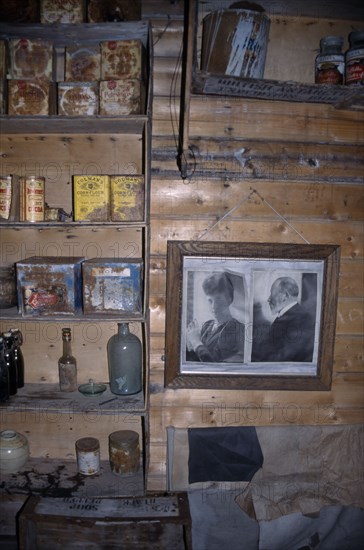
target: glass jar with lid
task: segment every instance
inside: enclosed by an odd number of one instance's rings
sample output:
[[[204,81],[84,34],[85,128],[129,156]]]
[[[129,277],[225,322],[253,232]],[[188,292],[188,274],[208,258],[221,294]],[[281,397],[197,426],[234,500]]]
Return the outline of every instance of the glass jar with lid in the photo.
[[[349,39],[350,47],[345,56],[345,83],[348,85],[364,85],[364,30],[360,30],[356,31],[352,31],[349,35]]]
[[[315,83],[320,84],[344,84],[345,61],[345,57],[342,51],[344,39],[340,36],[325,36],[320,41],[320,52],[315,61]]]

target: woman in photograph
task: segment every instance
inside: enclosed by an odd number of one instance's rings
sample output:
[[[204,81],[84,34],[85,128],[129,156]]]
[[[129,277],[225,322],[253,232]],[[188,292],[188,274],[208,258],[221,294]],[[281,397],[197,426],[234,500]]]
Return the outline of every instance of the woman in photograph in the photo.
[[[212,274],[205,279],[202,285],[202,288],[206,296],[213,318],[203,323],[202,328],[195,319],[188,324],[186,333],[187,345],[187,354],[186,358],[188,361],[211,362],[244,362],[244,345],[245,329],[244,324],[235,319],[231,314],[230,307],[234,299],[234,287],[228,273],[224,272],[218,272]]]

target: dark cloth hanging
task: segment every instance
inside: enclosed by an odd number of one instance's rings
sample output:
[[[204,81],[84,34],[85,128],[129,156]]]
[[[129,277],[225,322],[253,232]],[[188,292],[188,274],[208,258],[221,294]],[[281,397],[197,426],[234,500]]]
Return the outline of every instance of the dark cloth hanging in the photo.
[[[250,481],[256,472],[263,466],[263,456],[255,427],[220,427],[218,428],[192,428],[188,430],[189,452],[189,483],[212,481]]]

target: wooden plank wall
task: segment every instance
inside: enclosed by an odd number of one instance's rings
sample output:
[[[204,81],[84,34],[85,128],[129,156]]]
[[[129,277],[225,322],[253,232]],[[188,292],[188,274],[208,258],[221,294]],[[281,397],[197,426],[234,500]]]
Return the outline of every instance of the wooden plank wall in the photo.
[[[182,34],[183,2],[150,2],[146,15],[152,19],[154,42],[154,90],[153,113],[151,226],[151,289],[150,464],[148,490],[164,490],[166,480],[166,426],[184,427],[240,425],[347,424],[363,422],[363,231],[364,117],[362,112],[345,110],[339,111],[328,105],[262,101],[220,97],[193,97],[191,104],[190,149],[186,157],[189,167],[189,178],[182,180],[176,164],[178,132],[180,53]],[[340,283],[332,390],[328,392],[176,390],[163,388],[164,362],[166,283],[166,240],[197,240],[207,230],[203,240],[302,243],[302,237],[311,243],[333,243],[341,245]],[[248,195],[245,202],[211,231],[207,231],[217,220]],[[290,225],[281,218],[255,194],[250,194],[254,188]],[[310,21],[317,26],[317,45],[320,37],[319,21]],[[308,21],[301,28],[303,37]],[[287,17],[284,26],[290,27]]]

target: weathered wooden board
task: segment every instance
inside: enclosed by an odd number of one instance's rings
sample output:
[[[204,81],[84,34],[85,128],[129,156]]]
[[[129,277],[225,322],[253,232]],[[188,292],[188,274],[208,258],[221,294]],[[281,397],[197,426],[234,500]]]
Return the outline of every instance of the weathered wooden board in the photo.
[[[195,210],[193,218],[186,213],[185,218],[176,220],[166,219],[152,220],[152,231],[154,235],[151,245],[151,254],[156,255],[166,255],[166,244],[168,240],[193,240],[247,242],[281,242],[300,243],[304,242],[303,237],[311,244],[341,244],[341,258],[350,258],[360,260],[363,256],[363,224],[358,222],[335,222],[328,223],[312,221],[306,219],[294,220],[291,228],[283,221],[262,219],[253,217],[248,221],[240,217],[236,212],[234,217],[230,217],[215,225],[217,221],[216,217],[209,219],[199,220],[198,211]]]
[[[295,218],[304,216],[313,220],[340,221],[361,221],[364,208],[364,196],[362,187],[358,185],[322,183],[320,186],[316,180],[302,181],[293,181],[271,180],[243,178],[239,179],[239,174],[227,174],[225,178],[222,174],[215,180],[204,178],[204,174],[209,175],[209,170],[200,174],[196,174],[189,180],[181,180],[153,179],[153,197],[151,203],[151,214],[153,218],[167,217],[172,218],[184,217],[187,211],[191,212],[191,217],[195,214],[201,218],[210,217],[212,213],[221,217],[232,209],[231,218],[237,215],[246,219],[252,217],[269,218],[276,216],[271,207],[277,210],[281,216],[288,218],[292,224]],[[259,194],[253,192],[254,188]],[[279,199],[284,196],[284,200]]]
[[[266,141],[243,139],[218,139],[211,137],[203,139],[198,138],[190,140],[190,149],[185,158],[190,167],[188,180],[182,181],[181,177],[174,178],[177,166],[176,159],[176,147],[174,141],[162,137],[153,141],[152,171],[155,184],[162,185],[158,178],[166,178],[165,185],[169,184],[171,188],[179,188],[179,183],[190,184],[203,184],[220,178],[225,185],[231,181],[258,180],[281,181],[291,185],[298,181],[306,181],[313,184],[329,182],[364,184],[364,147],[356,145],[328,145],[315,143]],[[211,192],[217,192],[213,186]]]

